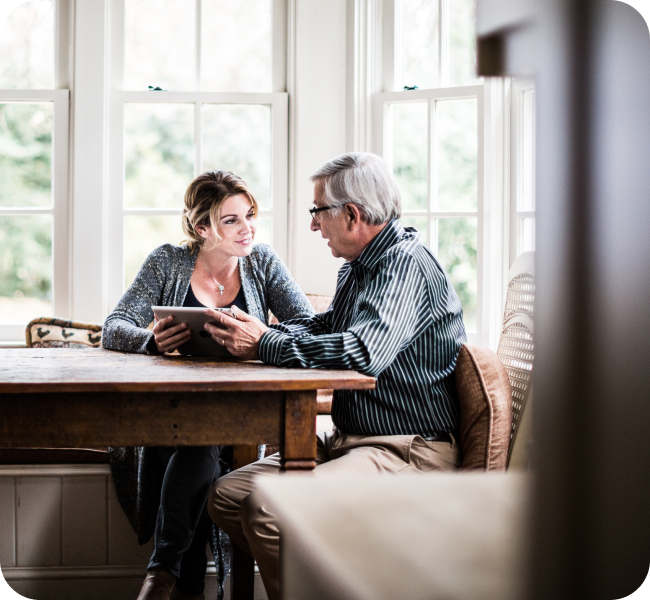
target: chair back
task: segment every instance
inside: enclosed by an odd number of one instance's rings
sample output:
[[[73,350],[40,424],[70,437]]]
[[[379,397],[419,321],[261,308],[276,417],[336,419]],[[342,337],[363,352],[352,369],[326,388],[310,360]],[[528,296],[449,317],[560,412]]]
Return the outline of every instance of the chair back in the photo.
[[[508,462],[509,466],[527,468],[529,460],[531,437],[530,423],[531,417],[531,379],[534,355],[533,333],[534,299],[535,286],[534,277],[534,252],[529,252],[521,255],[512,265],[506,299],[503,326],[497,353],[506,370],[512,389],[512,426]]]
[[[31,348],[98,348],[101,343],[102,326],[97,324],[85,323],[61,319],[54,317],[39,317],[29,322],[25,331],[26,340],[26,347]]]

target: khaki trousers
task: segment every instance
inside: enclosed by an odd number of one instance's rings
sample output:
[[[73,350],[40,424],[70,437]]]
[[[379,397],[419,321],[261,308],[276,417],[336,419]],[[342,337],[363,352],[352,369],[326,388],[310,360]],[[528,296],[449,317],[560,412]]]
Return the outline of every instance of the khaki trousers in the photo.
[[[255,479],[260,476],[280,474],[280,458],[278,453],[262,460],[232,472],[216,481],[210,492],[207,507],[212,520],[227,533],[232,540],[256,560],[269,600],[280,600],[279,548],[279,531],[276,517],[256,494],[254,487]],[[341,433],[336,430],[318,434],[318,439],[315,476],[327,473],[364,474],[382,473],[395,474],[425,473],[436,470],[453,470],[460,465],[460,455],[457,442],[429,442],[418,436],[365,436]]]

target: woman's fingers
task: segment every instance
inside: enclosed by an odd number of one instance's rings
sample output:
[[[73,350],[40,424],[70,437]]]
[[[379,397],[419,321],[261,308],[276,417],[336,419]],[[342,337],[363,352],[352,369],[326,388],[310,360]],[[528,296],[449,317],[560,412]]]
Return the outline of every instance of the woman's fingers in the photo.
[[[180,346],[187,342],[191,336],[191,332],[188,328],[178,334],[166,339],[164,343],[165,352],[172,352]]]
[[[155,323],[153,330],[155,342],[160,352],[171,352],[188,340],[190,336],[190,331],[185,323],[181,323],[168,328],[168,326],[173,319],[171,315]]]

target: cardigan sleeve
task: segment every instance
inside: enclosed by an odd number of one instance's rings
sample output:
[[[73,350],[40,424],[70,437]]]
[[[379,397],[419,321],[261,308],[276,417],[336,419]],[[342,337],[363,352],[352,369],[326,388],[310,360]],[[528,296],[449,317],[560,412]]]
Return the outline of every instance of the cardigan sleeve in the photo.
[[[146,259],[131,285],[124,294],[113,311],[109,314],[104,323],[102,339],[102,346],[107,349],[139,353],[159,353],[154,345],[149,343],[153,336],[152,331],[147,328],[154,318],[152,306],[164,304],[162,300],[166,276],[164,265],[172,258],[167,254],[165,246],[161,246],[152,252]]]

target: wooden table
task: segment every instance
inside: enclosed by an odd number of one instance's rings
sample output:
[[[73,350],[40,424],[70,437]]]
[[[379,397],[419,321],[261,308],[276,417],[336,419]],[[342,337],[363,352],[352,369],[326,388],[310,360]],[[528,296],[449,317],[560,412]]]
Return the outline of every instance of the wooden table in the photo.
[[[279,445],[284,470],[309,470],[315,466],[316,447],[315,424],[317,409],[317,389],[369,389],[375,387],[375,379],[350,371],[278,368],[255,361],[241,361],[206,358],[189,358],[178,355],[153,356],[120,353],[99,349],[0,349],[0,447],[65,447],[212,445],[235,445],[235,468],[257,459],[257,444]],[[253,561],[233,544],[233,567],[231,571],[231,597],[244,600],[253,597]]]
[[[316,400],[318,389],[367,389],[375,387],[375,379],[350,371],[278,368],[255,361],[246,362],[209,358],[189,358],[178,355],[154,356],[121,353],[98,349],[0,349],[0,447],[68,447],[210,445],[226,444],[241,445],[280,444],[284,469],[309,469],[314,467]]]

